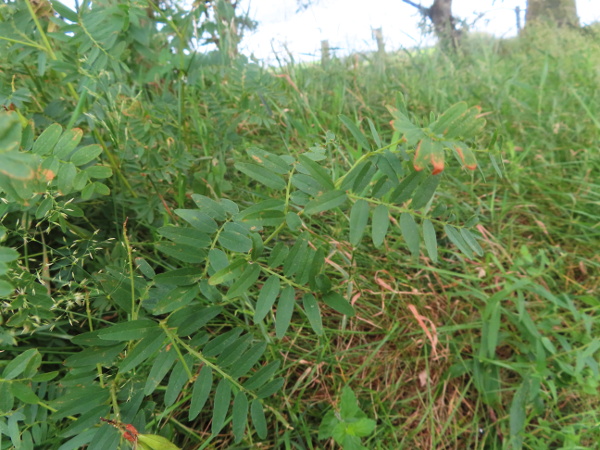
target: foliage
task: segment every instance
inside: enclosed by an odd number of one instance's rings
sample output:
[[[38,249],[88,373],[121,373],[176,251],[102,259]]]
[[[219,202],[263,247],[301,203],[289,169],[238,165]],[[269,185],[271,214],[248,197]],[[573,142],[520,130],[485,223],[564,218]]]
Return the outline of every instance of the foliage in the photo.
[[[356,449],[367,449],[360,442],[360,438],[370,435],[373,431],[376,425],[375,421],[367,418],[365,413],[359,407],[354,393],[349,387],[344,387],[341,394],[339,414],[333,411],[329,411],[324,417],[319,430],[319,439],[328,439],[332,437],[342,448],[347,450]]]
[[[327,70],[289,65],[269,71],[237,54],[228,2],[201,3],[187,11],[169,3],[96,1],[73,12],[60,3],[3,3],[0,12],[0,112],[0,177],[2,230],[0,254],[1,325],[0,426],[0,448],[53,448],[204,447],[310,446],[320,438],[363,440],[368,447],[401,448],[411,440],[432,446],[454,422],[455,411],[444,422],[409,422],[416,403],[446,402],[444,385],[452,386],[474,416],[470,425],[485,432],[468,441],[494,446],[501,429],[514,446],[545,433],[565,445],[584,425],[567,421],[553,432],[564,397],[576,391],[580,402],[590,402],[598,381],[594,325],[597,304],[587,288],[566,289],[560,268],[573,266],[572,255],[526,241],[531,234],[515,216],[522,206],[521,192],[538,192],[531,148],[521,154],[514,147],[526,136],[555,149],[565,139],[589,140],[598,103],[586,84],[577,85],[569,105],[586,105],[590,120],[562,116],[568,136],[548,137],[542,113],[553,100],[545,97],[548,85],[576,75],[544,70],[530,90],[515,82],[514,89],[525,91],[522,116],[491,83],[474,82],[474,71],[456,72],[462,79],[442,89],[437,75],[425,84],[422,73],[438,74],[447,62],[443,53],[411,54],[408,60],[388,60],[382,70],[348,68],[338,60]],[[579,205],[571,214],[582,236],[562,244],[567,251],[588,247],[595,237],[592,210]],[[593,163],[584,152],[580,162],[564,152],[547,157],[546,177]],[[375,399],[363,415],[350,388],[358,377],[368,380],[360,387]],[[329,392],[341,392],[340,418],[324,411]],[[397,385],[412,386],[417,378],[421,388],[394,402]],[[200,52],[202,35],[220,44],[215,52]],[[386,369],[413,380],[381,381]],[[581,195],[594,199],[588,180],[581,178]],[[514,123],[536,123],[527,134],[510,126]],[[354,419],[366,426],[362,433],[353,429]],[[526,48],[514,57],[532,60]],[[500,245],[489,229],[503,233]],[[465,53],[464,65],[479,60]],[[581,258],[590,273],[598,267]],[[412,86],[407,90],[392,74]],[[483,128],[485,114],[493,126]],[[445,164],[451,154],[457,164]]]

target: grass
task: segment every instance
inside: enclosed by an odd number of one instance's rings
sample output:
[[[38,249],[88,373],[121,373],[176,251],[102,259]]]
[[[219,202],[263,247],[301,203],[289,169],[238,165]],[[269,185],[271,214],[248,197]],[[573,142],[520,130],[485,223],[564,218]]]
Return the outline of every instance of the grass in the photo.
[[[137,68],[153,65],[154,48],[138,50],[143,40],[122,37],[126,51],[120,57],[131,70],[122,71],[108,63],[98,69],[62,50],[63,66],[41,74],[36,53],[26,54],[19,63],[0,57],[1,80],[29,90],[30,95],[0,92],[8,110],[16,108],[25,123],[33,124],[30,139],[52,123],[73,123],[85,130],[84,144],[101,144],[114,175],[107,180],[109,196],[52,193],[47,212],[15,201],[1,211],[9,245],[21,251],[21,262],[10,270],[11,281],[19,288],[2,306],[0,348],[14,359],[26,349],[37,349],[43,357],[40,374],[56,371],[60,384],[25,377],[41,398],[14,408],[0,401],[0,433],[11,438],[0,441],[1,450],[31,434],[40,448],[71,448],[63,441],[77,438],[90,449],[129,446],[110,426],[98,427],[97,417],[111,415],[159,433],[187,448],[337,448],[333,440],[319,440],[319,425],[332,407],[339,409],[341,390],[348,385],[358,397],[360,409],[378,424],[362,441],[367,448],[465,449],[540,448],[593,449],[600,440],[600,416],[598,350],[600,203],[598,140],[600,133],[600,38],[575,31],[540,28],[511,41],[472,37],[456,55],[434,49],[332,59],[326,67],[288,63],[269,70],[240,59],[228,65],[215,64],[218,55],[193,55],[179,51],[189,71],[158,69],[152,78]],[[484,256],[468,259],[438,232],[439,260],[435,265],[428,256],[410,257],[396,216],[382,248],[376,249],[366,235],[356,247],[348,241],[350,212],[303,215],[310,246],[325,248],[324,271],[334,288],[352,303],[357,315],[349,318],[320,303],[324,334],[320,336],[298,307],[282,340],[275,337],[273,314],[257,325],[251,320],[260,287],[251,285],[241,297],[226,300],[214,286],[199,284],[194,302],[180,307],[223,307],[206,328],[189,336],[174,336],[170,313],[147,313],[166,297],[176,303],[190,291],[172,291],[152,281],[181,267],[198,268],[199,254],[180,256],[165,250],[162,227],[181,222],[176,210],[193,207],[192,193],[231,200],[242,209],[273,197],[273,191],[248,181],[235,167],[253,145],[294,159],[310,149],[327,155],[321,163],[339,180],[361,156],[356,140],[338,117],[343,113],[370,135],[369,118],[384,145],[395,140],[388,108],[401,105],[403,97],[413,118],[426,121],[460,101],[479,106],[488,123],[477,139],[479,170],[468,173],[449,161],[435,198],[462,220],[471,222],[479,234]],[[273,376],[282,377],[283,386],[264,401],[269,433],[262,440],[251,431],[238,440],[230,431],[239,416],[223,416],[225,429],[212,430],[220,404],[212,396],[197,418],[187,418],[197,373],[219,359],[193,360],[191,351],[235,327],[266,344],[265,359],[282,363]],[[156,356],[122,373],[123,358],[150,341],[125,339],[121,346],[86,347],[90,332],[134,320],[138,314],[157,317],[178,354],[178,366],[151,390],[148,381]],[[61,398],[87,384],[97,389],[98,403],[79,411],[77,400]],[[291,247],[299,235],[282,226],[262,236],[269,250],[277,241]],[[203,280],[229,264],[213,253],[201,276]],[[88,101],[70,93],[79,76],[89,82]],[[104,358],[87,371],[82,356]],[[110,45],[91,29],[99,47]],[[169,23],[182,36],[185,26]],[[70,74],[67,62],[80,69]],[[249,252],[231,251],[230,258]]]
[[[412,109],[424,115],[442,111],[458,99],[480,105],[487,116],[489,134],[497,130],[504,142],[500,148],[506,175],[501,180],[486,162],[469,183],[451,175],[445,180],[446,195],[456,208],[466,207],[481,216],[486,255],[478,261],[465,261],[446,251],[441,264],[434,268],[425,261],[410,263],[392,237],[381,254],[363,246],[349,256],[353,270],[346,285],[348,296],[356,300],[358,317],[342,324],[337,317],[327,322],[337,337],[317,343],[302,337],[301,331],[289,341],[295,343],[285,356],[295,362],[287,374],[288,411],[313,411],[313,405],[332,400],[346,383],[356,389],[370,417],[378,418],[378,429],[367,443],[368,448],[504,448],[509,434],[510,410],[517,387],[525,374],[561,377],[561,369],[552,375],[539,374],[531,357],[535,343],[528,343],[514,322],[519,321],[519,302],[525,303],[532,321],[548,325],[545,338],[559,347],[547,366],[573,364],[579,353],[595,346],[593,318],[598,312],[598,256],[594,253],[599,241],[598,187],[593,175],[599,164],[597,149],[598,74],[592,69],[600,56],[599,42],[578,35],[539,29],[538,34],[512,42],[469,42],[464,55],[398,53],[387,55],[384,74],[377,73],[368,62],[337,61],[324,72],[318,68],[281,67],[301,87],[319,124],[332,122],[339,113],[375,119],[385,115],[383,106],[394,102],[396,89],[402,89]],[[585,381],[567,377],[553,386],[541,386],[539,411],[527,410],[528,422],[523,440],[525,448],[593,448],[599,438],[597,372]],[[501,298],[502,317],[497,351],[485,362],[494,368],[488,376],[499,376],[497,392],[486,392],[467,367],[482,345],[483,312],[489,298],[512,281],[524,280],[565,298],[586,318],[587,326],[579,318],[530,291],[518,291]],[[436,353],[408,305],[414,305],[438,340]],[[312,416],[300,415],[305,430],[315,430],[323,411],[316,408]],[[572,44],[572,51],[562,52],[565,40]],[[299,440],[305,442],[305,433],[299,432]]]

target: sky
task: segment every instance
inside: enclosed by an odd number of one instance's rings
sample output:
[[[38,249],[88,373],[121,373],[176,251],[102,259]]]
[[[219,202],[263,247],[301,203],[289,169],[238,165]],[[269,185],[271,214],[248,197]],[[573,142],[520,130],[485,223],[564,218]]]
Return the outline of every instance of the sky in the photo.
[[[241,46],[244,53],[252,53],[258,58],[271,63],[275,61],[274,52],[286,59],[288,51],[293,54],[296,61],[308,61],[318,59],[322,40],[328,40],[331,48],[337,48],[337,54],[345,55],[353,51],[371,51],[376,49],[376,44],[372,36],[372,28],[382,28],[387,50],[431,44],[432,38],[424,37],[418,27],[420,16],[417,9],[399,0],[313,0],[314,6],[297,14],[297,0],[242,0],[239,7],[259,23],[257,30],[245,36]],[[523,24],[526,0],[453,0],[453,14],[473,25],[471,29],[493,34],[499,37],[509,37],[516,35],[516,23],[515,6],[521,7]],[[600,0],[576,0],[578,12],[583,25],[600,20]],[[433,0],[421,0],[423,6],[430,6]]]

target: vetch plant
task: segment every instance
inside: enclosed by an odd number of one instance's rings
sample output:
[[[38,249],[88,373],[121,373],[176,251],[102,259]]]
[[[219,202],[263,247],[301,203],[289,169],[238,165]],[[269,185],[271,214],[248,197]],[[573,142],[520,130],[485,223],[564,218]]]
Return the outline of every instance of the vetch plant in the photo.
[[[23,66],[13,84],[2,70],[2,103],[16,110],[0,113],[0,189],[4,202],[1,206],[0,291],[3,297],[0,339],[7,356],[0,379],[0,431],[15,447],[116,448],[124,437],[140,448],[185,447],[220,440],[250,447],[293,429],[291,419],[273,398],[287,389],[282,353],[294,347],[289,336],[309,336],[325,344],[333,335],[331,319],[355,317],[364,305],[351,303],[348,287],[354,283],[350,259],[362,252],[385,254],[393,246],[401,259],[434,263],[484,254],[474,228],[477,217],[462,217],[461,211],[436,193],[443,188],[447,154],[454,154],[461,168],[476,168],[474,140],[485,124],[477,109],[460,102],[425,123],[410,114],[401,97],[392,111],[394,131],[378,132],[388,116],[366,119],[367,126],[343,114],[338,117],[351,136],[348,142],[323,129],[324,141],[306,151],[293,134],[305,125],[283,106],[289,101],[273,76],[226,49],[231,68],[198,53],[193,43],[197,24],[206,34],[216,30],[204,5],[186,11],[163,3],[116,4],[103,0],[74,11],[54,1],[55,12],[36,11],[29,0],[3,8],[0,38],[4,57]],[[361,414],[351,390],[343,390],[340,415],[329,416],[323,432],[352,446],[372,432],[374,423]],[[286,123],[286,151],[271,142],[280,123]],[[117,420],[123,435],[97,421],[111,413]]]

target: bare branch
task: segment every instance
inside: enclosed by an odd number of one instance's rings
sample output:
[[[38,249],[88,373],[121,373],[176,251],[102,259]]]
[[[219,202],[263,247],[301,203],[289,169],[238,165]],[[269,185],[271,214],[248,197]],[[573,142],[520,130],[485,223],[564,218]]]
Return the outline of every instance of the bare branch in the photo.
[[[412,6],[418,9],[421,14],[427,17],[430,17],[431,11],[430,13],[430,8],[425,7],[410,0],[402,0],[403,2]]]

